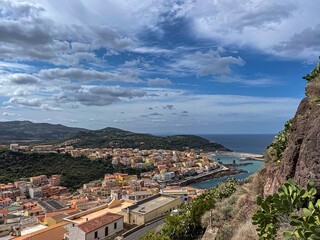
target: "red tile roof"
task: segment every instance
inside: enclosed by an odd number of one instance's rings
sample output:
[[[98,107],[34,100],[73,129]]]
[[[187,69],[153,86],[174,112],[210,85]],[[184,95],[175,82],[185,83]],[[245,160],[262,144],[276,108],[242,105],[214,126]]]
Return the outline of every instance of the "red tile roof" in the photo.
[[[9,213],[9,211],[4,209],[0,209],[0,214],[4,214],[5,215]]]
[[[59,240],[64,239],[64,234],[69,232],[63,227],[71,223],[68,222],[62,222],[57,224],[41,230],[22,236],[13,239],[18,240]]]
[[[88,233],[93,231],[101,227],[116,221],[124,217],[123,215],[111,213],[108,213],[100,217],[95,218],[83,223],[78,225],[78,229],[79,227],[83,232]]]

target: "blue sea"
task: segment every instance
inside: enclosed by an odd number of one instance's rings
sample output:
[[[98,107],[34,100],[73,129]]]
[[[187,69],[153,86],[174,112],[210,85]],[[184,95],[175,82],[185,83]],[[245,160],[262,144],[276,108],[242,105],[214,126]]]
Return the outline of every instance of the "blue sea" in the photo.
[[[243,134],[239,135],[200,135],[200,136],[212,141],[219,143],[232,150],[236,152],[254,153],[259,154],[263,154],[265,149],[272,141],[275,135],[273,134],[264,134],[246,135]],[[232,176],[237,179],[242,180],[254,173],[263,166],[264,162],[262,161],[244,161],[252,164],[246,166],[242,166],[236,167],[247,171],[247,173],[242,173]],[[212,179],[202,182],[193,184],[190,186],[200,189],[207,189],[213,187],[219,183],[225,180],[231,176],[221,177],[223,178]],[[241,156],[236,154],[229,155],[219,154],[212,154],[212,157],[223,163],[228,164],[233,162],[234,159],[239,164]]]
[[[239,152],[254,153],[259,154],[263,154],[266,147],[271,143],[274,138],[276,134],[227,134],[223,135],[217,134],[212,135],[207,134],[209,135],[198,135],[200,136],[214,142],[219,143],[232,150],[232,151]]]

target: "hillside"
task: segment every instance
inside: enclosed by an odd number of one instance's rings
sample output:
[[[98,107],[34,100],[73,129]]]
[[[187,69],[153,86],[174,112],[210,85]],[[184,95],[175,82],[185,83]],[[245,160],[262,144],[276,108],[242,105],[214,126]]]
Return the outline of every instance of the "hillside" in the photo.
[[[198,136],[190,135],[179,135],[162,137],[149,134],[145,134],[135,133],[114,128],[105,128],[105,129],[94,131],[82,131],[75,135],[74,138],[67,140],[72,142],[74,146],[79,147],[100,147],[98,148],[107,147],[128,148],[151,149],[168,149],[179,150],[198,149],[202,149],[205,151],[212,151],[216,150],[231,151],[220,144],[211,142],[208,140]]]
[[[6,122],[0,122],[0,142],[3,143],[14,141],[38,141],[59,140],[64,139],[70,137],[76,133],[85,129],[78,128],[74,128],[65,126],[58,124],[39,123],[35,123],[28,121],[10,121]]]
[[[281,183],[291,178],[293,178],[305,187],[309,179],[314,179],[316,186],[320,187],[320,103],[320,65],[318,64],[317,68],[312,72],[313,78],[308,74],[304,79],[307,79],[306,96],[301,102],[294,117],[289,123],[285,129],[267,150],[266,155],[268,161],[265,167],[266,171],[266,184],[264,188],[264,192],[266,195],[274,193]],[[280,155],[276,153],[280,150]]]
[[[90,160],[84,157],[80,157],[74,158],[68,155],[53,153],[48,154],[30,153],[12,152],[4,149],[0,149],[0,182],[3,183],[16,181],[22,178],[27,178],[33,176],[45,174],[45,175],[60,174],[62,175],[62,184],[71,189],[76,189],[82,186],[82,184],[101,178],[107,173],[120,172],[135,174],[139,174],[142,170],[137,170],[112,165],[111,159]]]
[[[0,144],[7,144],[13,142],[23,142],[40,144],[50,143],[63,146],[64,145],[73,145],[77,147],[96,147],[100,148],[107,147],[132,148],[149,149],[168,149],[177,150],[202,149],[205,151],[214,151],[216,150],[231,151],[218,143],[213,143],[208,140],[198,136],[190,135],[180,135],[163,137],[155,136],[148,134],[135,133],[115,128],[107,128],[99,130],[91,130],[80,128],[67,127],[59,124],[37,123],[33,123],[29,121],[12,121],[10,122],[0,122]]]

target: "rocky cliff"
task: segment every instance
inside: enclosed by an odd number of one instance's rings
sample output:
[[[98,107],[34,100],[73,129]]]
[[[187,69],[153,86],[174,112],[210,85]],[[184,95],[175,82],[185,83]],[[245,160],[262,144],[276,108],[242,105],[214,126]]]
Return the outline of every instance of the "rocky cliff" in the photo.
[[[267,195],[274,193],[278,188],[280,184],[289,179],[293,178],[303,186],[306,186],[308,179],[314,179],[316,186],[320,187],[320,76],[318,72],[315,78],[308,82],[306,88],[306,98],[303,99],[300,104],[284,139],[286,146],[280,157],[277,158],[274,153],[274,149],[270,146],[266,152],[266,157],[268,161],[265,165],[264,173],[266,181],[264,188],[264,194]]]

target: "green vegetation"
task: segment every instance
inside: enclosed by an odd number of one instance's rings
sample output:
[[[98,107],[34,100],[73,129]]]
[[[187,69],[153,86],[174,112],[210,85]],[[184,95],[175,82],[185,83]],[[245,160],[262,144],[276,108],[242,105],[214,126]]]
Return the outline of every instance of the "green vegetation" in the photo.
[[[188,135],[181,135],[161,137],[159,136],[154,136],[150,134],[144,134],[134,133],[114,128],[107,128],[102,130],[92,131],[87,131],[78,133],[71,141],[74,142],[73,146],[80,147],[94,147],[103,148],[107,147],[120,148],[128,148],[151,149],[156,149],[179,150],[183,151],[193,149],[202,149],[208,151],[221,150],[225,150],[227,151],[230,150],[221,145],[216,143],[213,143],[208,140],[198,136]]]
[[[48,141],[65,139],[70,137],[84,129],[68,127],[58,124],[55,125],[46,123],[33,123],[29,121],[9,121],[7,122],[0,122],[0,143],[4,143],[12,141],[18,141],[27,140],[32,142],[39,141]]]
[[[66,155],[53,153],[48,154],[11,152],[11,151],[0,149],[0,183],[12,182],[24,178],[44,174],[49,176],[53,174],[62,174],[62,184],[70,189],[74,190],[82,186],[82,184],[104,177],[104,174],[109,173],[118,172],[134,174],[139,174],[143,170],[137,170],[119,165],[117,166],[113,166],[110,159],[91,160],[84,157],[80,157],[74,158],[67,154]]]
[[[181,150],[181,151],[193,149],[197,150],[212,151],[218,150],[231,151],[220,144],[211,142],[208,140],[198,136],[190,135],[180,135],[163,137],[146,134],[135,133],[115,128],[107,128],[99,130],[91,130],[68,127],[61,125],[56,125],[44,123],[34,123],[27,121],[13,121],[11,122],[0,122],[0,144],[6,144],[12,142],[21,142],[24,144],[51,144],[59,146],[70,145],[85,148],[103,148],[107,147],[120,148],[158,149],[175,150]]]
[[[173,239],[171,240],[180,239],[191,240],[202,234],[205,229],[202,226],[201,222],[201,218],[205,212],[215,207],[215,204],[223,199],[228,197],[234,193],[238,184],[239,184],[238,180],[233,179],[229,179],[208,190],[204,193],[192,201],[190,204],[181,206],[178,213],[167,215],[163,229],[157,233],[153,232],[149,232],[140,239],[158,240],[159,239]]]
[[[275,162],[280,162],[281,157],[283,153],[287,146],[287,144],[289,133],[292,125],[292,121],[294,120],[290,119],[292,120],[287,121],[285,125],[284,130],[280,131],[271,144],[268,148],[267,151],[267,160],[271,159],[270,158]]]
[[[284,225],[283,236],[286,238],[290,238],[294,237],[297,239],[311,240],[320,239],[320,200],[313,182],[311,181],[307,184],[307,189],[304,189],[291,179],[288,182],[281,185],[277,192],[263,200],[260,196],[257,199],[257,203],[261,208],[256,212],[252,218],[253,224],[258,226],[257,230],[261,240],[274,239],[278,236],[279,229]]]
[[[320,78],[320,64],[318,63],[315,69],[311,71],[311,73],[306,75],[306,76],[303,77],[303,79],[305,79],[308,83],[319,80]]]
[[[155,230],[150,230],[152,231],[149,231],[141,237],[140,236],[139,240],[169,240],[171,239],[167,236],[162,235],[157,233]]]
[[[245,181],[237,185],[237,190],[229,197],[216,202],[214,209],[206,212],[202,217],[202,226],[207,228],[216,229],[216,233],[215,240],[224,240],[226,239],[237,240],[241,239],[246,240],[254,240],[258,239],[258,235],[256,231],[256,227],[252,224],[251,219],[253,214],[257,209],[256,196],[262,196],[263,188],[265,182],[263,170],[262,170],[251,176]]]
[[[318,103],[317,105],[319,106],[319,100],[320,94],[319,96],[320,90],[320,63],[318,63],[314,70],[310,71],[312,72],[303,77],[307,82],[306,88],[305,89],[305,93],[308,98],[313,99],[314,102]]]

